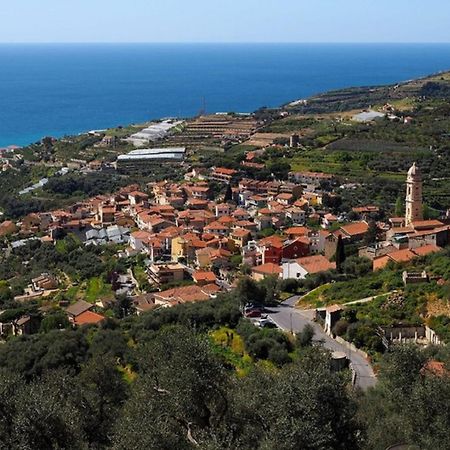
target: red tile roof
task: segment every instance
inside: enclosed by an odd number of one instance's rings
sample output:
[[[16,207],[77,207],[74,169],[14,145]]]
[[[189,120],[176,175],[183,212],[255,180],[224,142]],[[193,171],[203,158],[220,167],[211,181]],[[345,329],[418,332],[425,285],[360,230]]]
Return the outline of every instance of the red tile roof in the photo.
[[[312,255],[314,256],[309,256],[296,259],[297,263],[302,267],[309,273],[316,273],[329,270],[336,268],[336,264],[331,262],[326,258],[322,255]]]
[[[272,263],[268,263],[258,266],[252,268],[252,272],[259,274],[268,275],[275,274],[273,275],[278,275],[280,274],[282,270],[280,266],[276,264]]]
[[[368,230],[368,226],[367,222],[355,222],[347,225],[342,226],[341,229],[343,232],[349,236],[356,236],[361,235],[367,232]]]
[[[79,326],[87,324],[97,324],[104,320],[105,316],[96,313],[88,310],[82,313],[74,318],[74,323]]]

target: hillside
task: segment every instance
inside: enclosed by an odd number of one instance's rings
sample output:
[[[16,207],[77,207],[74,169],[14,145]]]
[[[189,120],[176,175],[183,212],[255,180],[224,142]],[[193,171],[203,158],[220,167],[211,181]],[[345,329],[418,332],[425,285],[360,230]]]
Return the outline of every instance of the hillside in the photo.
[[[302,114],[317,114],[341,112],[364,109],[385,103],[389,103],[401,109],[407,109],[416,102],[420,101],[423,97],[434,98],[450,98],[450,72],[444,72],[417,79],[386,86],[373,86],[342,89],[321,94],[312,97],[307,100],[306,104],[294,102],[287,105],[286,108],[291,111]]]

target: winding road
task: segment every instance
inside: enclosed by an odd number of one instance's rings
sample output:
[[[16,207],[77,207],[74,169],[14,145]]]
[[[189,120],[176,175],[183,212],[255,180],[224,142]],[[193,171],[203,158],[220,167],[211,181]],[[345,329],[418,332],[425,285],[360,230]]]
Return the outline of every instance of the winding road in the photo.
[[[375,385],[377,380],[371,365],[363,356],[345,347],[326,334],[320,325],[313,320],[315,314],[315,310],[306,310],[304,311],[293,308],[300,296],[293,296],[282,303],[277,307],[270,308],[268,315],[271,319],[280,329],[297,333],[301,331],[308,324],[313,326],[315,333],[314,341],[323,342],[324,347],[332,351],[338,351],[346,354],[356,374],[355,386],[365,390]]]

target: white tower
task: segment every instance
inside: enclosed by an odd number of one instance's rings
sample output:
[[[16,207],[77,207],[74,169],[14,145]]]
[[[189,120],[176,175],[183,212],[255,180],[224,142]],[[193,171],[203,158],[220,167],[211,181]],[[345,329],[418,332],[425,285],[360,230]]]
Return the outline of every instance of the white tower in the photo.
[[[416,166],[415,162],[412,167],[409,169],[407,177],[406,211],[405,221],[407,226],[411,224],[411,222],[423,220],[422,197],[422,175],[420,169]]]

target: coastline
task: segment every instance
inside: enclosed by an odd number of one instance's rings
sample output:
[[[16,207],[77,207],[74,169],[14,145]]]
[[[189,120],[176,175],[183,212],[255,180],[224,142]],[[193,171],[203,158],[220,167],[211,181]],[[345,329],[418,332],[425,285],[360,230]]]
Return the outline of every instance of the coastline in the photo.
[[[0,76],[0,97],[2,101],[0,112],[0,148],[12,145],[27,146],[45,136],[61,137],[82,134],[93,128],[107,128],[156,120],[167,116],[189,118],[195,117],[204,108],[209,114],[218,111],[254,111],[263,106],[280,108],[300,98],[310,98],[322,93],[355,87],[382,86],[419,79],[450,66],[450,45],[440,44],[173,44],[35,44],[1,44],[0,57],[8,62]],[[54,75],[47,70],[51,65]]]

